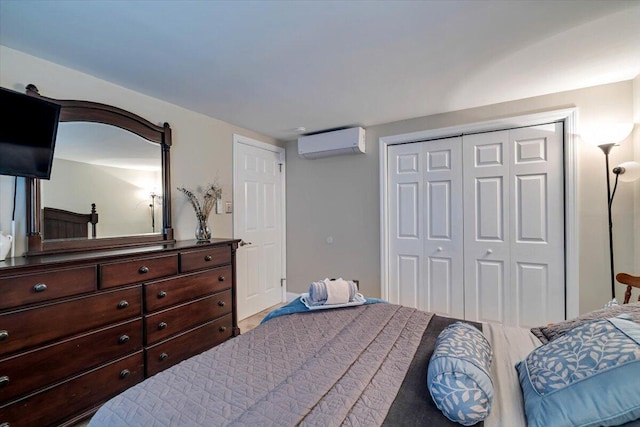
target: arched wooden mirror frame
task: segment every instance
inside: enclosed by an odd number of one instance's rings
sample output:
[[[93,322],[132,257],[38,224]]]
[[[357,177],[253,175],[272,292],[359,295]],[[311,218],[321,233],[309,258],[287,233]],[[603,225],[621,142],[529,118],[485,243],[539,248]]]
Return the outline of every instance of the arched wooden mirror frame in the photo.
[[[26,88],[26,94],[59,104],[61,108],[59,122],[93,122],[115,126],[129,131],[147,140],[158,144],[161,150],[162,182],[163,203],[162,208],[162,219],[163,225],[161,233],[150,235],[138,235],[92,239],[47,240],[43,238],[42,229],[41,184],[39,179],[26,178],[27,223],[28,247],[27,256],[124,248],[149,246],[174,242],[171,220],[170,163],[171,131],[169,124],[165,122],[163,126],[158,126],[139,116],[128,111],[109,105],[87,101],[75,100],[59,100],[42,96],[35,85],[29,84]]]

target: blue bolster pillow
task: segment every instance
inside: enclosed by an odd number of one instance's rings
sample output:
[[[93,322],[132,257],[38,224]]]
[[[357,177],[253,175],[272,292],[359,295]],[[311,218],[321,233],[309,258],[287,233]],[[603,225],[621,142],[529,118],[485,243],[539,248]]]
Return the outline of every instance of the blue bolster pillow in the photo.
[[[483,420],[490,414],[493,395],[493,384],[489,373],[492,357],[492,350],[490,344],[481,332],[473,326],[462,322],[456,322],[443,330],[438,337],[433,355],[430,359],[427,376],[427,385],[434,402],[447,418],[466,426],[475,424]]]

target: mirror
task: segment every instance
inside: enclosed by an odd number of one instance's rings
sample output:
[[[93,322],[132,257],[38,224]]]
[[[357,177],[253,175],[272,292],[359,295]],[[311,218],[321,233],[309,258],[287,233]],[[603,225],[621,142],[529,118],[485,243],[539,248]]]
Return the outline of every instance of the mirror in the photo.
[[[28,85],[26,94],[40,97],[62,105],[50,180],[27,179],[27,222],[29,242],[27,255],[58,253],[152,245],[173,240],[170,212],[169,153],[171,130],[167,122],[161,128],[132,113],[111,106],[85,101],[58,100],[42,97],[33,85]]]
[[[96,238],[124,236],[161,232],[161,215],[161,152],[159,146],[144,139],[135,134],[117,127],[98,123],[80,122],[59,123],[51,176],[50,180],[42,180],[41,185],[41,204],[43,209],[52,208],[79,213],[89,213],[94,203],[100,219],[96,225]],[[45,213],[45,226],[42,231],[45,241],[58,237],[47,230]]]

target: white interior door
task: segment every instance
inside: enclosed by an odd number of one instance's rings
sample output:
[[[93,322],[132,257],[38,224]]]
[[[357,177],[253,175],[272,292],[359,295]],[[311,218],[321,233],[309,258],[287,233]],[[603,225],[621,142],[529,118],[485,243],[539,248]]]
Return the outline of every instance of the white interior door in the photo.
[[[508,211],[510,186],[509,173],[510,146],[508,142],[509,132],[505,130],[464,136],[463,147],[464,177],[464,204],[465,208],[464,225],[465,234],[464,243],[465,271],[465,319],[480,321],[505,323],[507,319],[505,311],[509,301],[510,236],[509,217]]]
[[[462,178],[462,137],[456,137],[422,143],[425,154],[425,203],[424,208],[426,220],[425,241],[424,239],[425,251],[427,300],[426,309],[441,314],[460,318],[464,316],[463,232],[462,221],[463,215]]]
[[[391,247],[389,301],[455,317],[464,317],[462,199],[462,141],[460,136],[441,140],[393,146],[389,147],[389,183],[393,188],[389,193],[391,206],[390,217],[392,235],[390,239]]]
[[[389,146],[387,153],[389,270],[387,298],[392,302],[459,318],[527,327],[565,319],[565,310],[563,151],[563,123],[545,125],[466,135],[459,137]]]
[[[242,240],[236,255],[236,268],[238,319],[243,319],[272,306],[284,301],[284,244],[283,183],[284,149],[241,137],[235,135],[234,142],[234,237]]]
[[[388,301],[399,304],[424,309],[424,291],[421,285],[425,280],[424,267],[422,262],[424,250],[424,199],[423,195],[424,167],[423,149],[421,144],[391,145],[388,150],[389,204],[390,237],[389,282]]]
[[[563,123],[554,123],[545,125],[510,130],[510,143],[513,150],[511,170],[512,191],[510,197],[511,225],[510,268],[511,298],[509,324],[529,328],[550,322],[555,322],[565,319],[565,253],[563,163]]]
[[[463,136],[465,227],[465,319],[478,321],[497,322],[513,326],[528,327],[565,319],[564,234],[563,148],[563,133],[562,122],[545,125]]]

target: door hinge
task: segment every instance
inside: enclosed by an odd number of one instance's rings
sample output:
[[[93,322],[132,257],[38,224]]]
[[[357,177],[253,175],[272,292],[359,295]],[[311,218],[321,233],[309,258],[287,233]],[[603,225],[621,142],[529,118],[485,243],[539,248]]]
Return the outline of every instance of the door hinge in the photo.
[[[284,285],[285,280],[286,282],[286,278],[282,278],[281,277],[280,282],[281,287],[285,286]]]
[[[278,166],[279,164],[279,171],[282,172],[282,169],[283,163],[279,163]]]

